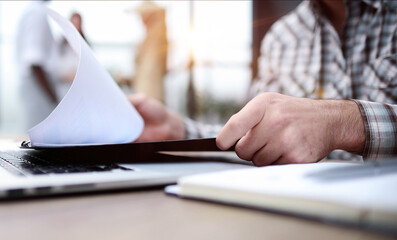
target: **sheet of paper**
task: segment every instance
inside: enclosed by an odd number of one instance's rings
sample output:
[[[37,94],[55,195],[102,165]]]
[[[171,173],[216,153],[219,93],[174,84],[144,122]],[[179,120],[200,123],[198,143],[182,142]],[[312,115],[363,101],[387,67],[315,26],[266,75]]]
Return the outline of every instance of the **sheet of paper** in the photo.
[[[139,114],[129,102],[123,93],[109,74],[99,63],[85,41],[70,22],[52,10],[48,9],[48,15],[59,25],[63,32],[65,37],[73,49],[79,55],[79,62],[78,69],[71,87],[68,92],[59,104],[49,116],[43,121],[28,131],[31,142],[33,146],[53,146],[94,145],[120,143],[124,143],[133,141],[141,134],[144,124],[143,120]]]

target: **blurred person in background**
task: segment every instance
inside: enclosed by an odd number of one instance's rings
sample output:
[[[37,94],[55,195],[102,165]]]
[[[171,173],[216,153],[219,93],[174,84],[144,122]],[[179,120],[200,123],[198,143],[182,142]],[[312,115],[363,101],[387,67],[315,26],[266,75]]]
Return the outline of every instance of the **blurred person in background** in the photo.
[[[138,141],[166,140],[217,136],[217,145],[222,149],[227,149],[236,143],[235,150],[240,158],[252,161],[259,166],[274,164],[301,163],[316,162],[327,156],[337,159],[361,159],[375,161],[397,156],[397,1],[363,0],[314,0],[302,2],[297,8],[274,24],[263,40],[258,79],[252,90],[257,95],[239,112],[230,118],[223,128],[201,124],[180,116],[168,110],[160,103],[142,95],[131,96],[130,100],[145,120],[145,128]],[[345,151],[335,152],[337,148]],[[271,91],[279,93],[265,93]]]
[[[131,83],[131,88],[138,93],[143,93],[150,97],[158,100],[164,103],[164,77],[167,71],[167,54],[168,46],[165,11],[166,10],[151,1],[143,1],[138,7],[133,10],[139,14],[146,29],[146,35],[142,43],[139,45],[135,59],[135,66],[136,72]]]
[[[17,32],[17,47],[16,51],[19,70],[21,95],[25,112],[26,129],[33,127],[48,116],[58,103],[58,98],[54,86],[54,80],[50,77],[56,68],[54,60],[55,54],[55,42],[48,22],[45,1],[31,1],[21,16],[19,22]]]

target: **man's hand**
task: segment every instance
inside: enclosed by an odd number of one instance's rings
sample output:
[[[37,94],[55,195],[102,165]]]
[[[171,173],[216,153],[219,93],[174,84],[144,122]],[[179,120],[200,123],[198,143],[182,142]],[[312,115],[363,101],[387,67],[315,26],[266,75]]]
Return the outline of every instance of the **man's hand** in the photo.
[[[151,141],[174,140],[181,139],[185,137],[185,132],[183,120],[179,115],[166,109],[164,105],[158,101],[150,98],[142,94],[136,94],[128,97],[130,101],[143,118],[145,123],[145,127],[140,137],[136,141],[140,142],[147,141]]]
[[[237,142],[235,150],[240,158],[253,161],[254,165],[261,166],[273,164],[306,163],[319,161],[332,151],[338,149],[354,152],[361,152],[365,143],[365,132],[362,118],[356,103],[348,100],[315,100],[303,98],[296,98],[274,93],[265,93],[258,96],[251,101],[239,112],[230,118],[217,137],[217,146],[222,149],[227,149]]]

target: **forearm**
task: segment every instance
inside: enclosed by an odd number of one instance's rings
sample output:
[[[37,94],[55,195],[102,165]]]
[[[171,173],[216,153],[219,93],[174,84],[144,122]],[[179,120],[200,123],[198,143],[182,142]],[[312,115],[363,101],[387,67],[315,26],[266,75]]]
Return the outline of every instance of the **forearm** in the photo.
[[[365,161],[374,161],[391,158],[397,156],[397,106],[395,105],[371,102],[359,100],[355,100],[351,101],[335,101],[334,105],[340,112],[340,119],[337,118],[337,110],[334,114],[334,129],[337,129],[335,136],[335,149],[341,149],[362,155]],[[343,104],[343,107],[337,107],[338,104]]]
[[[35,65],[34,64],[31,68],[34,76],[37,82],[41,88],[45,91],[47,95],[53,103],[57,103],[58,101],[58,100],[54,91],[50,85],[44,72],[41,66]]]

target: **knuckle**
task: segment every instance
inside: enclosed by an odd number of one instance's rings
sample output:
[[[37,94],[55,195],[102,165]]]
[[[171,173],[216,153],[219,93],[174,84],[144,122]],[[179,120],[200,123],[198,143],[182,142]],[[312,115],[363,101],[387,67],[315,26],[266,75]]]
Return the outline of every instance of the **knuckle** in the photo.
[[[267,94],[266,92],[266,97],[269,99],[273,99],[278,98],[282,95],[281,94],[274,92],[268,92]]]
[[[252,161],[254,164],[254,165],[259,167],[260,166],[264,166],[266,161],[264,154],[261,153],[261,151],[257,153],[253,156]]]
[[[235,151],[237,156],[242,159],[246,160],[250,160],[250,155],[252,155],[248,152],[247,147],[245,143],[244,139],[242,139],[238,141],[235,147]]]
[[[250,160],[244,152],[236,150],[236,155],[241,159],[246,160]]]
[[[275,113],[274,115],[274,113],[268,118],[267,125],[269,129],[274,129],[283,130],[288,124],[288,120],[279,114]]]
[[[252,159],[252,163],[257,167],[263,166],[262,162],[257,158],[253,158],[255,159]]]
[[[280,129],[284,132],[289,131],[289,130],[287,127],[292,124],[293,120],[293,119],[281,109],[274,109],[274,111],[272,111],[271,115],[268,119],[268,122],[269,126]]]
[[[265,92],[267,93],[263,93],[257,96],[261,99],[261,100],[271,104],[275,103],[282,95],[278,93],[272,92]]]
[[[216,145],[222,150],[226,150],[227,148],[226,144],[223,137],[222,136],[218,136],[216,139]]]
[[[245,160],[250,160],[249,153],[248,153],[245,151],[240,147],[239,148],[237,144],[235,150],[237,156],[242,159]]]

